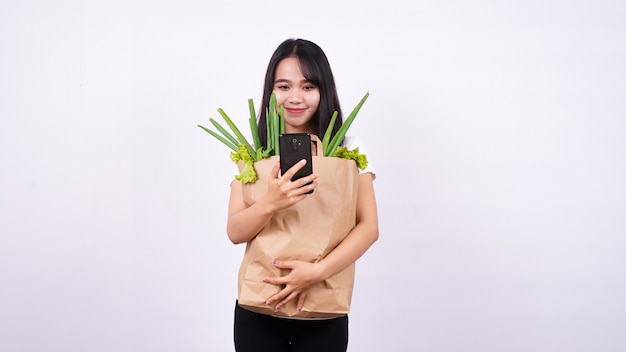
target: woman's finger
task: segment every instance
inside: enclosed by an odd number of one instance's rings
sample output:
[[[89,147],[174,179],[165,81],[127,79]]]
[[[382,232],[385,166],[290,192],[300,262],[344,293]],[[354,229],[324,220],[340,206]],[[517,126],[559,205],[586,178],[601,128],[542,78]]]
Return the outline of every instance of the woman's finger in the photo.
[[[298,298],[297,307],[298,312],[302,311],[307,294],[307,291],[301,293]]]
[[[283,306],[292,300],[296,297],[297,297],[297,293],[293,292],[291,292],[288,296],[275,306],[275,311],[277,311]]]
[[[282,302],[293,293],[290,288],[286,287],[285,287],[277,293],[273,295],[269,298],[266,300],[266,304],[270,306],[271,306],[277,303],[275,302],[280,302],[280,303],[276,305],[283,305]]]
[[[280,164],[280,163],[281,162],[277,161],[271,171],[269,177],[271,179],[275,179],[279,178]]]
[[[277,276],[273,277],[267,277],[262,280],[265,283],[267,283],[279,286],[282,285],[286,285],[287,281],[283,275],[283,277]]]
[[[308,192],[311,190],[315,189],[317,186],[317,181],[316,181],[318,177],[316,174],[311,174],[311,175],[301,178],[295,181],[293,181],[294,187],[295,185],[297,189],[305,191],[301,193],[304,193]]]
[[[307,161],[303,159],[296,163],[290,168],[282,175],[281,176],[282,179],[291,180],[296,173],[306,165]]]

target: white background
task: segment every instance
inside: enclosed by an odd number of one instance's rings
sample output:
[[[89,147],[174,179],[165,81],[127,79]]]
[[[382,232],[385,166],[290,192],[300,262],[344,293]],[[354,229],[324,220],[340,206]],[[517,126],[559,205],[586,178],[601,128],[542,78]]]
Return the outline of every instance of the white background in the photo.
[[[301,37],[315,41],[326,51],[336,75],[344,110],[349,111],[368,90],[371,95],[350,131],[366,141],[379,178],[375,181],[380,217],[380,239],[359,262],[350,325],[350,351],[624,351],[626,347],[626,98],[626,6],[623,1],[382,1],[377,3],[357,1],[87,1],[2,1],[0,12],[0,351],[232,351],[232,322],[237,270],[244,247],[231,245],[224,231],[231,167],[227,148],[198,128],[222,108],[245,127],[248,97],[260,102],[263,77],[271,52],[287,37]]]

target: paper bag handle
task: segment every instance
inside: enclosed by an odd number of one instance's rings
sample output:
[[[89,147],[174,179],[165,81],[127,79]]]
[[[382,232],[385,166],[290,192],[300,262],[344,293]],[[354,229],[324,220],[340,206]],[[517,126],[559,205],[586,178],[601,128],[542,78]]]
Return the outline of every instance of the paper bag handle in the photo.
[[[313,150],[313,145],[314,143],[316,147],[315,151],[316,151],[315,155],[318,156],[324,156],[323,144],[320,140],[316,135],[311,134],[310,136],[311,138],[312,148]]]

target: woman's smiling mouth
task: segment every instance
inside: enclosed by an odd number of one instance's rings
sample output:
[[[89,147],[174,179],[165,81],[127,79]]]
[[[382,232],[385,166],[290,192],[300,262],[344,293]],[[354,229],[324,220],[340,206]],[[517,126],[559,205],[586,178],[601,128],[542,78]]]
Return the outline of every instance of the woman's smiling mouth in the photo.
[[[285,112],[286,111],[292,114],[298,114],[302,113],[307,109],[301,108],[285,108]]]

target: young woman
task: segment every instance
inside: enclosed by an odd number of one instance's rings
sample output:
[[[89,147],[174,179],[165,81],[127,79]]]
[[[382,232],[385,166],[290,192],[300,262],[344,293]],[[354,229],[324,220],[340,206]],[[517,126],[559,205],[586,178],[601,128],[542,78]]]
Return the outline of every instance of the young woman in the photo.
[[[277,106],[284,105],[285,133],[306,132],[323,137],[334,111],[339,112],[334,132],[341,126],[341,111],[334,79],[328,60],[321,48],[312,42],[300,39],[291,39],[281,43],[272,56],[266,73],[262,105],[268,107],[271,93],[276,93]],[[300,309],[306,300],[308,288],[332,276],[354,263],[378,239],[378,224],[376,203],[373,185],[374,173],[367,169],[359,174],[356,216],[356,225],[339,245],[323,259],[316,263],[297,261],[274,261],[277,268],[290,270],[286,276],[265,279],[266,284],[282,287],[280,291],[267,299],[267,304],[277,310],[294,299]],[[348,340],[348,316],[328,319],[295,319],[261,314],[249,311],[237,305],[235,311],[234,337],[236,350],[240,352],[285,351],[346,351]],[[279,172],[280,167],[278,162],[271,172],[267,192],[259,201],[250,206],[244,204],[241,182],[232,182],[228,214],[227,232],[231,241],[236,244],[245,243],[252,240],[277,211],[287,208],[305,199],[306,193],[317,186],[317,175],[311,175],[292,182],[291,178],[303,165],[301,161],[282,176]],[[261,109],[258,126],[262,143],[266,144],[266,130],[265,109]],[[343,145],[351,149],[359,145],[348,145],[355,141],[346,137]]]

